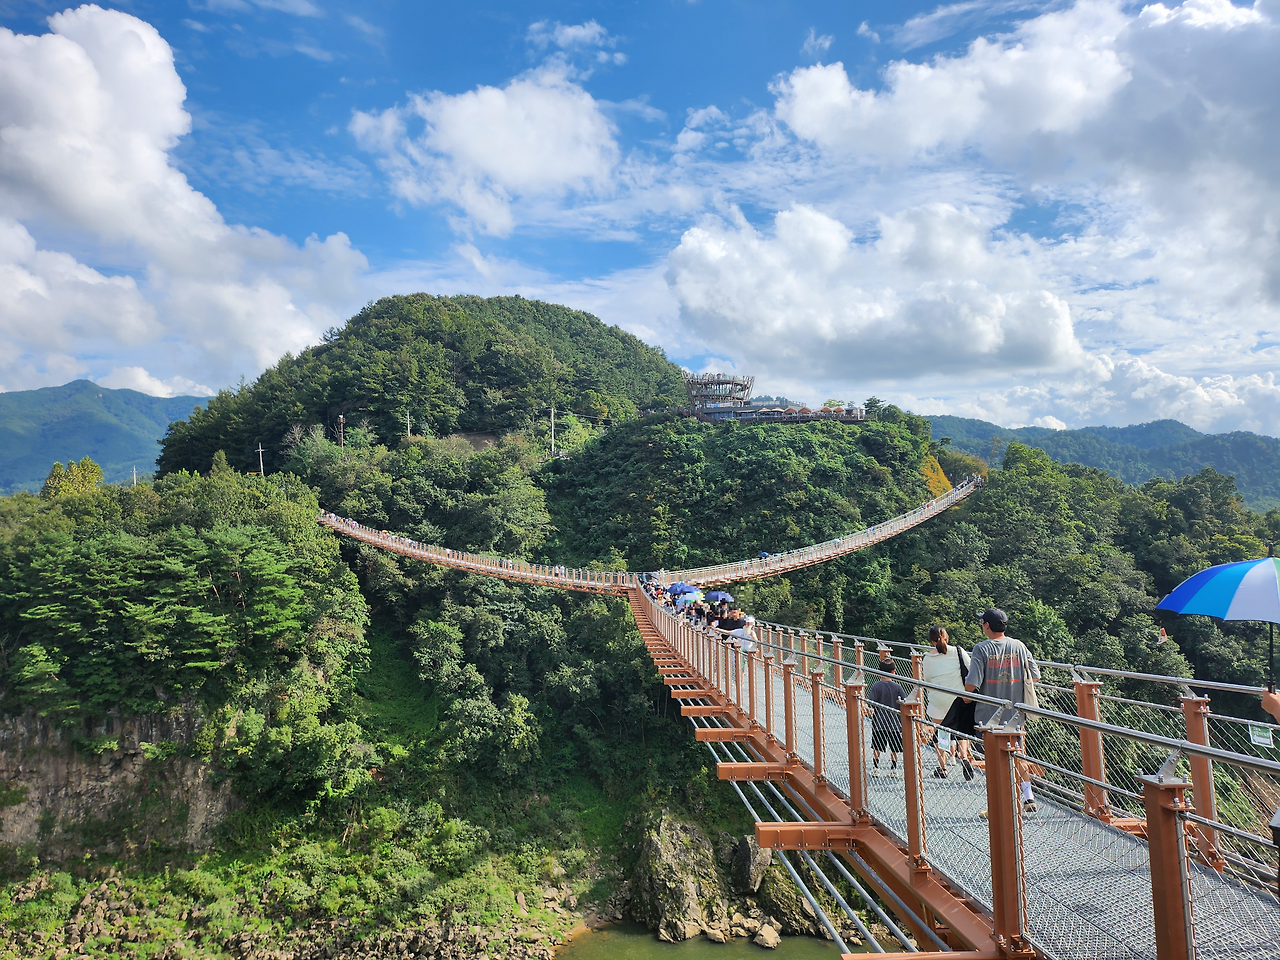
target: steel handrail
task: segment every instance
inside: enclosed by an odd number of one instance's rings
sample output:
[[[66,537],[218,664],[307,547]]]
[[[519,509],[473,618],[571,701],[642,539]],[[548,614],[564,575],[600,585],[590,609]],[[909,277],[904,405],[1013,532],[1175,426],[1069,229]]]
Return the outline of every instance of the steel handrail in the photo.
[[[943,687],[929,682],[839,660],[819,654],[797,651],[756,638],[753,642],[760,646],[786,652],[811,661],[851,667],[858,671],[906,683],[912,686],[963,697],[968,700],[999,706],[1046,719],[1055,720],[1097,732],[1123,736],[1136,741],[1236,765],[1267,773],[1280,775],[1280,763],[1194,743],[1188,740],[1177,740],[1129,728],[1117,726],[1023,703],[984,696],[975,692],[958,693],[954,688]],[[659,610],[674,622],[679,622],[678,614],[645,595],[652,607]],[[727,637],[728,633],[717,628],[708,628],[722,635]]]

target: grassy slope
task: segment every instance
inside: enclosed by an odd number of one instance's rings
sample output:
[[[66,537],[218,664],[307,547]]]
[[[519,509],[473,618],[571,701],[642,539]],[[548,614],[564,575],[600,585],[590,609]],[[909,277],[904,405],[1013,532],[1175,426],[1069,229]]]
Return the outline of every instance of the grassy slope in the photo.
[[[1236,478],[1237,486],[1247,505],[1260,511],[1280,506],[1280,439],[1240,431],[1208,436],[1176,421],[1164,420],[1126,427],[1090,427],[1061,431],[1037,427],[1009,429],[985,421],[949,416],[931,416],[933,439],[950,436],[956,449],[988,459],[1012,439],[1041,449],[1060,462],[1075,462],[1100,468],[1129,483],[1140,483],[1157,476],[1176,479],[1209,467]]]
[[[62,386],[0,394],[0,493],[39,489],[53,463],[90,456],[103,467],[108,482],[123,482],[131,477],[134,466],[143,477],[153,473],[160,440],[171,421],[188,415],[195,406],[205,403],[204,397],[155,398],[132,390],[112,390],[82,379]]]

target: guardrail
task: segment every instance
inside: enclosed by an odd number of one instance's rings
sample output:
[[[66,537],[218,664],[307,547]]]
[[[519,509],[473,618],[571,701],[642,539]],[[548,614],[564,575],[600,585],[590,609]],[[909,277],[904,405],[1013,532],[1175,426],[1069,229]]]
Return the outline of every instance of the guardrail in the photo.
[[[958,754],[970,754],[972,779],[962,778],[957,761],[946,778],[928,772],[944,762],[923,706],[930,692],[955,693],[921,680],[921,652],[900,659],[906,675],[870,668],[861,662],[862,643],[855,644],[854,660],[827,655],[808,632],[763,627],[755,640],[736,638],[694,624],[645,594],[646,613],[666,641],[705,683],[709,694],[733,705],[718,723],[736,728],[705,736],[744,751],[741,727],[770,739],[847,802],[849,823],[865,818],[992,915],[993,935],[1053,957],[1274,958],[1280,935],[1276,841],[1269,823],[1280,801],[1280,762],[1208,745],[1193,727],[1204,714],[1191,696],[1182,737],[1165,736],[1100,720],[1098,681],[1077,679],[1071,692],[1084,705],[1078,713],[972,697],[1001,707],[994,724],[977,740],[950,733]],[[902,684],[904,703],[890,711],[866,697],[867,683],[887,676]],[[837,836],[832,823],[812,810],[797,816],[790,837]],[[871,763],[875,751],[899,753],[902,774]],[[1039,806],[1034,812],[1018,801],[1022,782],[1033,783]],[[743,753],[737,771],[771,767]],[[781,825],[769,824],[770,836],[788,836]]]
[[[317,521],[349,537],[404,556],[461,570],[479,573],[521,583],[588,592],[622,594],[640,585],[640,575],[623,571],[601,571],[535,563],[456,550],[435,545],[423,544],[398,534],[364,527],[355,521],[322,512]]]
[[[955,505],[981,488],[985,481],[980,475],[967,479],[942,496],[929,501],[907,513],[850,535],[766,557],[675,571],[660,571],[653,577],[666,586],[681,581],[691,584],[709,585],[768,577],[813,565],[872,546],[920,524]]]

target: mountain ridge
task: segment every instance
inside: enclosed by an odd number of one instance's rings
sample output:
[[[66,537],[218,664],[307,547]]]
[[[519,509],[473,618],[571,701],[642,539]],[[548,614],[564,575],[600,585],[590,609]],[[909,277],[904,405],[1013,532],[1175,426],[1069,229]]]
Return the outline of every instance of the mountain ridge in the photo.
[[[1140,484],[1155,477],[1178,479],[1209,467],[1235,478],[1239,492],[1247,505],[1256,510],[1280,509],[1280,439],[1243,431],[1207,435],[1175,420],[1167,419],[1121,427],[1095,426],[1064,430],[1041,427],[1007,428],[978,419],[941,415],[929,417],[934,442],[950,436],[953,449],[992,461],[1011,440],[1038,447],[1060,462],[1074,462],[1103,469],[1129,484]]]
[[[0,394],[0,494],[39,489],[53,463],[89,456],[103,468],[106,481],[119,483],[131,478],[134,467],[144,477],[153,474],[162,436],[171,421],[187,416],[208,398],[185,396],[167,398],[155,397],[130,389],[111,389],[83,379],[58,386]]]

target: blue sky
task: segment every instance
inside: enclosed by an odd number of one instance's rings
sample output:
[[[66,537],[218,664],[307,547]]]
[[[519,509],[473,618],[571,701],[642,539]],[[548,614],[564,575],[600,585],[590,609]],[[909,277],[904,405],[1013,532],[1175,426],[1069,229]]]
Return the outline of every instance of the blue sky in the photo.
[[[763,391],[810,399],[880,395],[915,409],[1050,426],[1134,422],[1172,416],[1205,430],[1248,429],[1280,435],[1280,317],[1279,0],[1155,3],[968,1],[950,4],[723,2],[430,4],[328,0],[176,0],[97,7],[0,0],[0,388],[21,389],[84,377],[159,394],[215,390],[255,374],[380,295],[413,291],[515,293],[580,306],[647,339],[687,366],[753,372]]]

